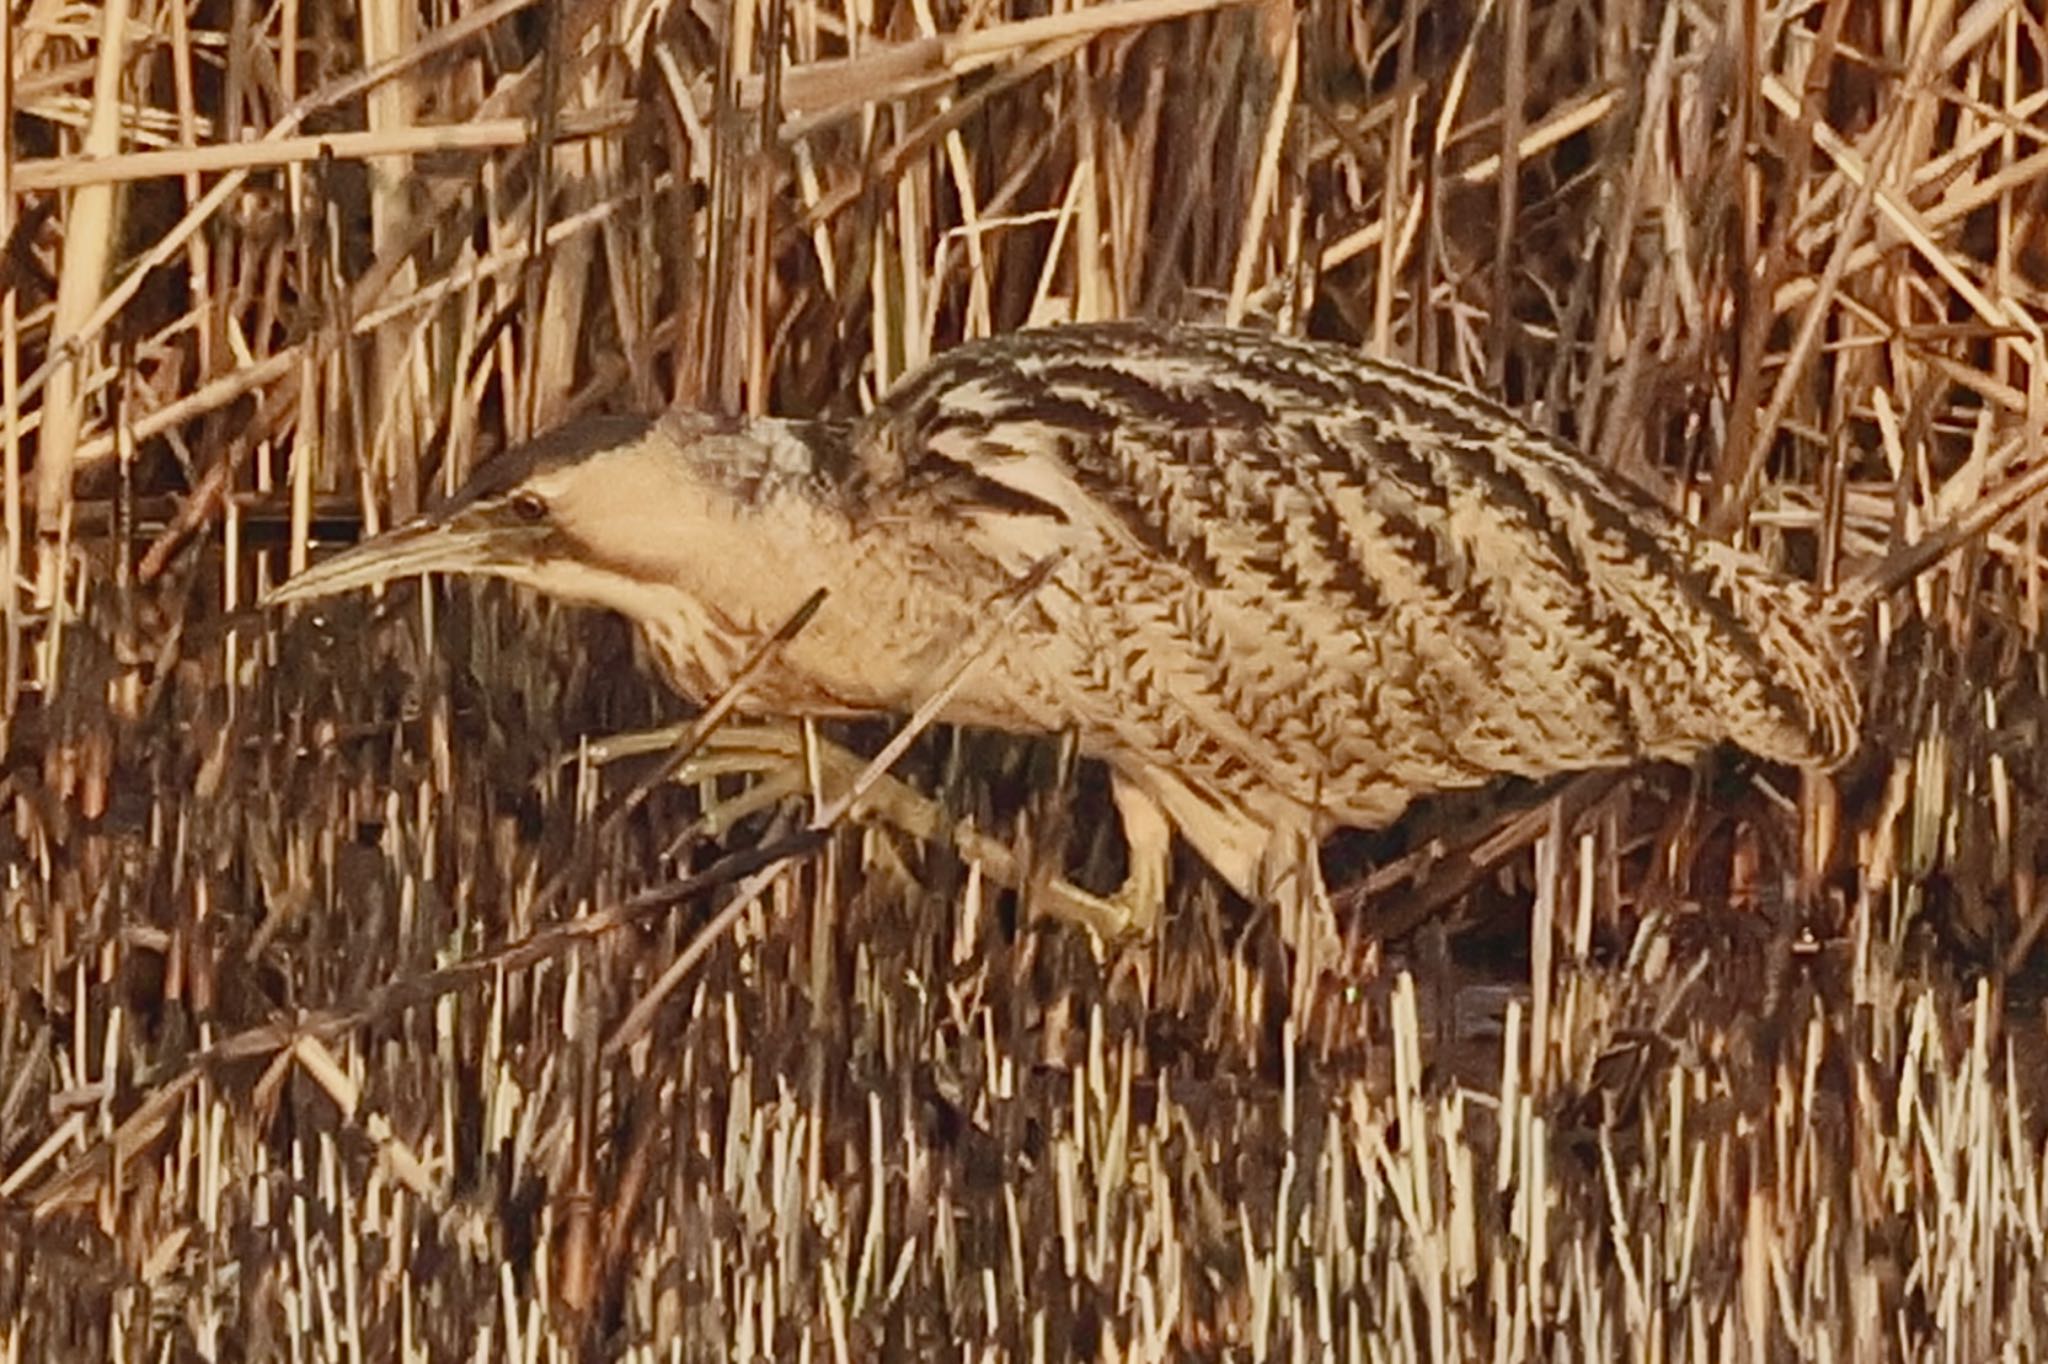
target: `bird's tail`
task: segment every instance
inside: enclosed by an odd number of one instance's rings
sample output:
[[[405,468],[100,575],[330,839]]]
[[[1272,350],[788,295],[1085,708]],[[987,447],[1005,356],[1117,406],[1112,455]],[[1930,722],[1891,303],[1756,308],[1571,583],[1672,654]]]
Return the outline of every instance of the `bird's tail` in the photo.
[[[1744,710],[1731,737],[1738,744],[1770,760],[1828,771],[1843,765],[1858,747],[1862,715],[1861,693],[1855,665],[1855,613],[1845,595],[1825,597],[1807,584],[1776,581],[1747,604],[1746,618],[1757,622],[1763,656],[1771,661],[1772,675],[1759,678],[1759,704]]]
[[[1990,491],[1966,509],[1912,543],[1900,547],[1874,563],[1866,565],[1844,583],[1841,595],[1851,613],[1860,613],[1872,600],[1907,584],[1938,565],[1982,535],[1990,533],[2048,489],[2048,459]]]
[[[2017,515],[2048,490],[2048,460],[2040,465],[2014,476],[1920,538],[1854,570],[1831,595],[1799,583],[1752,603],[1753,619],[1763,622],[1764,653],[1782,666],[1780,676],[1766,680],[1778,703],[1751,709],[1730,737],[1754,752],[1777,761],[1829,769],[1846,761],[1858,743],[1862,706],[1855,665],[1871,629],[1871,606],[1877,599],[1908,584]]]

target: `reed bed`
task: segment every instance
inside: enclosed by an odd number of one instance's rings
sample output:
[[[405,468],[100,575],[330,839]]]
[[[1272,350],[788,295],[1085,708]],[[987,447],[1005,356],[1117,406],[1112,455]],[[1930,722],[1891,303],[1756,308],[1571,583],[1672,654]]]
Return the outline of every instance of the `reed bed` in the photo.
[[[2041,1359],[2048,1348],[2048,1151],[2041,872],[2048,815],[2039,511],[2027,510],[1879,604],[1865,655],[1872,715],[1864,752],[1832,780],[1722,760],[1443,802],[1327,850],[1355,958],[1300,1006],[1270,920],[1187,867],[1158,943],[1116,954],[1031,915],[1030,867],[1113,876],[1099,779],[1058,743],[928,734],[887,781],[929,837],[863,818],[793,839],[833,790],[763,789],[730,742],[624,807],[647,765],[606,738],[681,718],[617,622],[462,584],[269,614],[259,596],[318,548],[403,518],[495,450],[582,411],[684,402],[789,415],[851,411],[962,335],[1126,314],[1223,320],[1338,338],[1472,382],[1688,512],[1828,586],[1896,555],[2042,459],[2048,289],[2048,25],[2026,0],[1758,3],[1111,0],[1091,5],[513,0],[464,5],[29,0],[6,10],[0,329],[7,590],[0,653],[0,1359]],[[813,737],[843,776],[888,736],[870,725]]]

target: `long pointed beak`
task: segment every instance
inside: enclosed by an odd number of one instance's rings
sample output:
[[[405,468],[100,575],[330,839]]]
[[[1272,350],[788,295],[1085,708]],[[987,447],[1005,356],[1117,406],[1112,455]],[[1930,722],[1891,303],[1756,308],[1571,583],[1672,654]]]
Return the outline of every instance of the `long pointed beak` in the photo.
[[[432,518],[416,521],[372,538],[310,568],[273,589],[265,598],[265,606],[310,600],[433,573],[477,574],[498,571],[509,565],[508,552],[521,549],[532,532],[525,528],[486,523],[460,513],[447,520]]]

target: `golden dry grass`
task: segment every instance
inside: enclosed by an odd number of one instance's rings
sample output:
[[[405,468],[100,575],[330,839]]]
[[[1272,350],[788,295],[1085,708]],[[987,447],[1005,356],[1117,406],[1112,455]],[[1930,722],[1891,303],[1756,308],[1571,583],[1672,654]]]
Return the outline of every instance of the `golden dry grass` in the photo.
[[[498,2],[469,7],[29,2],[7,9],[0,377],[5,389],[0,1000],[0,1360],[637,1358],[2026,1359],[2048,1356],[2048,1184],[2039,870],[2048,823],[2038,512],[1884,602],[1867,657],[1874,716],[1864,754],[1833,783],[1727,762],[1435,807],[1335,850],[1359,958],[1297,1033],[1271,923],[1195,878],[1155,948],[1104,963],[1075,932],[1032,922],[989,874],[999,860],[1097,862],[1102,792],[1053,745],[927,735],[899,775],[986,842],[843,827],[731,898],[724,854],[788,846],[802,802],[702,822],[742,786],[703,767],[608,819],[638,770],[598,764],[585,741],[674,716],[617,625],[489,589],[408,590],[287,620],[251,608],[315,543],[401,518],[501,445],[583,410],[685,400],[759,412],[849,411],[962,334],[1126,313],[1226,319],[1335,337],[1472,381],[1703,519],[1829,584],[1911,542],[2041,460],[2048,277],[2048,27],[2029,0],[1725,5],[1120,0],[1086,7]]]

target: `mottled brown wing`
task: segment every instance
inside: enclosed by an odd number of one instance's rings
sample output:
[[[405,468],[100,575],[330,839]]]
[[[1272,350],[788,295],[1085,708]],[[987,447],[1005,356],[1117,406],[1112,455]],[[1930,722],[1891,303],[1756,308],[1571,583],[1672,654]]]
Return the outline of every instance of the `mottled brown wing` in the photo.
[[[1470,784],[1500,773],[1543,774],[1654,756],[1685,757],[1726,738],[1780,761],[1833,763],[1853,745],[1857,698],[1840,651],[1805,589],[1732,547],[1707,543],[1635,488],[1607,481],[1570,451],[1457,385],[1330,346],[1238,331],[1112,323],[1033,332],[960,347],[906,380],[873,413],[857,442],[873,507],[904,493],[954,519],[980,552],[1015,571],[1055,547],[1074,556],[1059,627],[1099,658],[1107,719],[1136,692],[1173,716],[1213,761],[1252,763],[1326,803],[1376,809],[1418,790]]]

